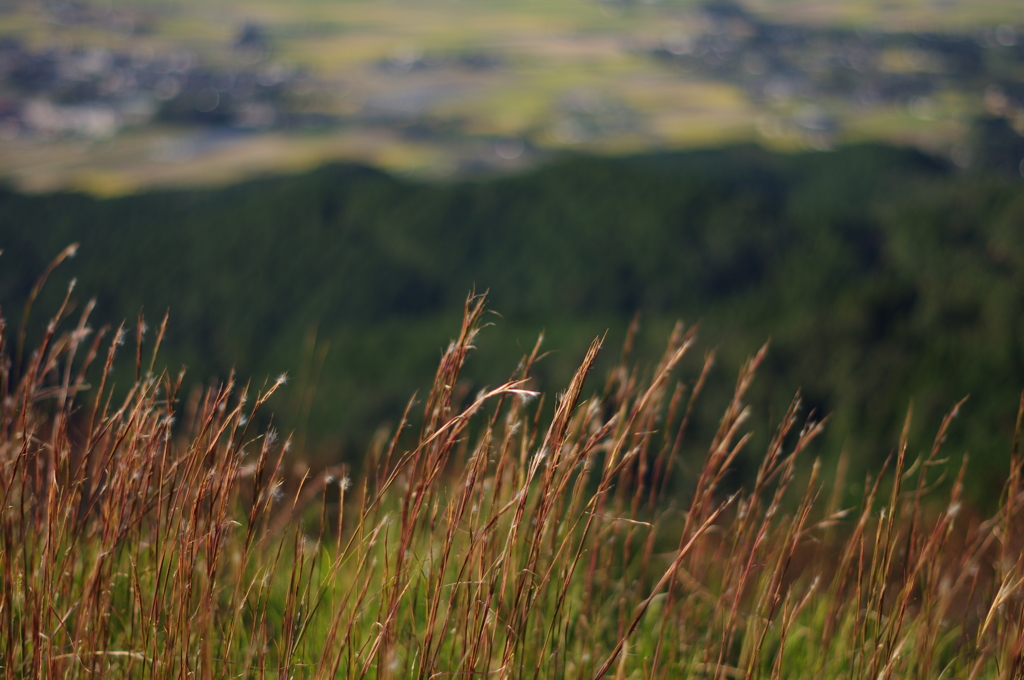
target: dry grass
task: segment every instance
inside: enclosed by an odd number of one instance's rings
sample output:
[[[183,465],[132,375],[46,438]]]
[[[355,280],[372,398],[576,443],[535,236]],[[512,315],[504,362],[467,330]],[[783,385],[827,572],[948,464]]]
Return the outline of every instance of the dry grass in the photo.
[[[694,331],[678,327],[648,379],[623,365],[610,375],[601,396],[584,396],[584,383],[602,342],[596,340],[548,420],[525,382],[539,350],[526,357],[510,381],[459,407],[452,391],[479,329],[484,301],[471,297],[459,336],[444,354],[417,435],[403,427],[379,439],[352,480],[342,468],[295,480],[282,474],[289,444],[250,430],[256,412],[281,381],[257,392],[234,382],[210,389],[175,421],[181,377],[153,373],[141,324],[135,332],[135,379],[123,400],[111,399],[110,368],[123,334],[88,330],[89,305],[76,322],[62,307],[33,353],[2,343],[0,429],[0,673],[7,678],[221,677],[772,678],[1020,677],[1024,629],[1018,520],[1021,498],[1017,440],[1001,510],[984,522],[963,511],[958,482],[940,503],[931,489],[948,418],[927,458],[910,462],[904,437],[888,473],[868,482],[860,507],[845,512],[803,452],[822,424],[800,421],[798,399],[780,424],[750,491],[723,498],[722,480],[748,439],[744,396],[765,351],[748,361],[713,440],[698,446],[685,440],[690,412],[708,373],[680,379],[678,365],[694,344]],[[678,462],[702,458],[699,476],[681,479]]]

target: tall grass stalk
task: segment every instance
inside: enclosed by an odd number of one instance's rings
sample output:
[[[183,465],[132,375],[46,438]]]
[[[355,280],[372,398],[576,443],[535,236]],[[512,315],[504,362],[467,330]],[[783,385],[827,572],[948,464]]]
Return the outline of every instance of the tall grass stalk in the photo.
[[[624,364],[611,373],[601,394],[589,396],[585,387],[602,342],[595,341],[549,417],[528,382],[540,342],[507,382],[461,404],[455,395],[460,371],[481,327],[483,298],[470,297],[460,333],[443,355],[417,434],[407,425],[413,404],[391,436],[379,437],[355,474],[342,467],[297,478],[284,472],[290,440],[252,431],[256,415],[283,379],[259,389],[229,379],[179,410],[182,376],[153,372],[156,346],[146,351],[141,318],[134,334],[136,378],[118,393],[110,370],[126,332],[89,329],[90,303],[78,319],[69,319],[71,290],[33,352],[0,338],[0,571],[0,674],[7,678],[433,678],[450,677],[541,678],[1008,678],[1022,676],[1024,569],[1018,523],[1022,498],[1019,424],[1001,510],[983,522],[965,510],[961,492],[962,471],[941,500],[932,487],[941,470],[940,447],[953,414],[946,420],[927,455],[914,461],[905,435],[885,473],[867,481],[858,508],[842,510],[843,464],[830,489],[806,451],[824,424],[802,418],[797,398],[778,425],[749,491],[723,493],[728,470],[750,441],[750,411],[743,401],[766,349],[745,364],[716,434],[705,444],[688,442],[685,432],[714,356],[689,380],[678,366],[695,345],[694,329],[675,328],[661,361],[646,375]],[[700,472],[682,475],[683,459]]]

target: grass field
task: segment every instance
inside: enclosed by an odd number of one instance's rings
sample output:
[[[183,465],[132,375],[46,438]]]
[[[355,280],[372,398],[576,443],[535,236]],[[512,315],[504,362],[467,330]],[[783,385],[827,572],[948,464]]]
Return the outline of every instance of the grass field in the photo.
[[[259,385],[237,377],[181,404],[179,376],[150,372],[165,328],[90,329],[90,304],[72,318],[64,305],[36,348],[24,348],[20,329],[3,328],[0,374],[0,672],[6,678],[217,677],[782,678],[1020,678],[1024,635],[1019,521],[1022,499],[1018,425],[1004,496],[994,517],[981,519],[960,501],[961,471],[945,469],[942,446],[955,406],[921,459],[911,460],[907,438],[850,504],[842,465],[828,481],[807,451],[824,424],[801,412],[799,397],[778,423],[751,489],[725,494],[731,462],[748,441],[751,424],[744,397],[768,348],[747,361],[716,434],[707,442],[687,439],[688,420],[714,353],[698,375],[680,375],[676,365],[697,347],[695,329],[676,326],[656,367],[632,368],[627,345],[620,368],[586,380],[602,342],[595,339],[575,377],[559,395],[538,395],[528,388],[540,341],[505,383],[475,395],[459,395],[458,375],[481,330],[483,298],[469,297],[461,330],[442,356],[431,392],[409,406],[425,413],[420,431],[381,431],[359,467],[305,470],[289,436],[254,429],[257,413],[286,376]],[[136,358],[127,397],[114,402],[110,368],[117,351]],[[554,398],[554,416],[541,419],[543,402]]]

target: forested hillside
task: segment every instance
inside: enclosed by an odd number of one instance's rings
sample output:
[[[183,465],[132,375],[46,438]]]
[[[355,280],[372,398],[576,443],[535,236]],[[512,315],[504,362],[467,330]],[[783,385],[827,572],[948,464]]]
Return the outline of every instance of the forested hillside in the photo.
[[[959,171],[916,151],[866,145],[828,153],[782,156],[751,147],[615,159],[574,156],[519,176],[446,184],[412,183],[361,167],[330,166],[306,175],[260,180],[220,190],[151,193],[108,201],[70,194],[32,196],[0,190],[0,305],[12,324],[37,274],[68,243],[80,242],[79,256],[60,266],[33,315],[52,312],[68,278],[77,277],[80,297],[98,296],[97,318],[114,323],[144,311],[152,327],[169,307],[172,316],[163,359],[170,365],[185,363],[194,382],[235,371],[258,380],[289,370],[289,391],[276,407],[282,427],[302,429],[315,456],[330,457],[365,446],[377,424],[396,420],[412,391],[429,383],[440,350],[455,332],[466,292],[490,290],[489,307],[498,312],[468,367],[476,389],[506,377],[543,328],[549,351],[536,376],[551,389],[563,385],[592,337],[609,329],[609,363],[636,311],[643,319],[638,359],[652,361],[676,318],[702,323],[701,345],[719,348],[719,360],[707,394],[708,412],[718,414],[741,361],[770,337],[772,349],[755,391],[754,429],[764,433],[799,386],[817,413],[834,415],[820,450],[833,457],[845,445],[858,468],[878,464],[893,449],[909,402],[915,401],[914,446],[927,447],[943,412],[964,395],[971,395],[950,435],[949,454],[971,451],[977,493],[1003,472],[1024,374],[1024,187],[1018,175]],[[699,371],[699,356],[682,373],[691,380]]]

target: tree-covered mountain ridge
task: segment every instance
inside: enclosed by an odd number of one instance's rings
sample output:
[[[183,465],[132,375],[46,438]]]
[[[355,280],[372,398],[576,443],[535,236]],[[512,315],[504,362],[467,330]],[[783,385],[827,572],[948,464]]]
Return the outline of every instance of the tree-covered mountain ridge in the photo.
[[[563,384],[592,337],[610,329],[610,345],[621,344],[629,320],[639,313],[643,324],[636,359],[653,361],[675,319],[701,323],[701,344],[719,355],[705,399],[714,413],[743,359],[771,337],[771,348],[753,395],[755,431],[766,432],[799,387],[808,409],[832,416],[820,453],[832,459],[845,447],[858,467],[877,465],[893,449],[909,404],[914,402],[914,446],[927,447],[943,413],[964,395],[971,395],[950,435],[950,455],[971,451],[977,489],[985,489],[1004,468],[1024,371],[1024,182],[1008,173],[964,171],[916,150],[862,144],[832,152],[786,155],[751,146],[617,158],[570,156],[520,175],[445,183],[415,182],[356,165],[333,165],[302,175],[263,179],[216,190],[155,192],[108,200],[67,193],[36,196],[0,190],[0,303],[8,320],[16,320],[35,278],[65,245],[80,242],[79,256],[58,268],[33,314],[54,310],[68,278],[77,277],[79,292],[97,297],[96,318],[110,322],[172,313],[163,356],[167,364],[186,363],[193,381],[236,373],[256,378],[290,371],[290,392],[277,406],[280,422],[303,432],[310,451],[328,458],[365,446],[377,424],[396,419],[415,388],[428,384],[440,350],[453,334],[468,290],[489,291],[489,307],[498,312],[467,369],[472,383],[497,384],[545,329],[547,355],[535,374],[539,383]],[[700,367],[697,360],[679,376],[691,383]]]

